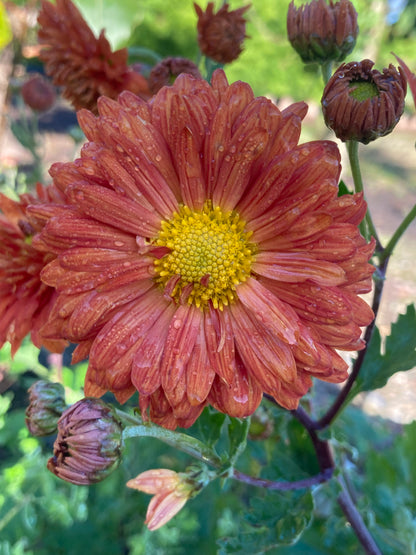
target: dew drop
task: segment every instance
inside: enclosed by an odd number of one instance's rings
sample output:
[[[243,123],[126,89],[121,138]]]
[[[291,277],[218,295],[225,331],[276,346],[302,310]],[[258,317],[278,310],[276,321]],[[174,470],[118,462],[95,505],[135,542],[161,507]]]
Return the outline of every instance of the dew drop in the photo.
[[[120,247],[124,246],[124,242],[120,241],[115,241],[114,244],[116,247]]]
[[[175,329],[179,329],[182,325],[182,320],[178,319],[177,319],[173,322],[173,326]]]
[[[162,156],[159,154],[158,153],[155,157],[156,162],[160,162],[162,160]]]

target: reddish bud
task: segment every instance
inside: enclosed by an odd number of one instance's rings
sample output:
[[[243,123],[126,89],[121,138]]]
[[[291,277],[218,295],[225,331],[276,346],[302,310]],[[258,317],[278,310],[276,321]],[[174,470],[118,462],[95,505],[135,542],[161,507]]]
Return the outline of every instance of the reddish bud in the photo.
[[[101,400],[93,398],[85,398],[74,404],[64,412],[58,422],[58,435],[54,445],[54,456],[49,459],[47,466],[50,471],[62,479],[78,485],[86,485],[101,481],[109,475],[118,465],[121,459],[122,437],[122,427],[112,408]]]
[[[41,112],[49,110],[54,105],[56,98],[55,90],[52,84],[46,79],[40,75],[35,75],[26,80],[22,86],[21,91],[22,97],[26,105],[32,109]]]
[[[289,6],[287,17],[287,29],[289,41],[305,63],[322,63],[330,61],[341,62],[354,48],[358,32],[357,13],[350,0],[341,0],[335,3],[331,0],[327,3],[323,0],[311,0],[313,1],[296,8],[293,1]]]
[[[328,82],[324,90],[321,101],[323,113],[326,125],[334,131],[337,137],[343,141],[352,140],[360,141],[365,144],[391,132],[399,120],[403,112],[407,86],[405,77],[399,68],[399,72],[391,64],[381,72],[372,69],[374,62],[366,59],[359,63],[355,62],[341,65]]]

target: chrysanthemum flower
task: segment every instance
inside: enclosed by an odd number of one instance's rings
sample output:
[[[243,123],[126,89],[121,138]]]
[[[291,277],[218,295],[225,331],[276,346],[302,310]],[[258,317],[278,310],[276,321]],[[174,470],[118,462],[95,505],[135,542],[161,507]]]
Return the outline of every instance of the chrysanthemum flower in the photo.
[[[264,391],[290,410],[296,407],[315,377],[339,383],[347,377],[347,366],[336,349],[361,350],[360,328],[373,320],[372,310],[357,295],[370,290],[373,267],[367,263],[375,246],[362,239],[357,227],[367,210],[362,195],[337,196],[341,161],[336,144],[325,140],[298,145],[301,121],[308,109],[304,103],[295,104],[281,112],[268,98],[255,98],[250,87],[241,81],[229,85],[222,70],[213,74],[212,84],[181,74],[172,87],[163,87],[149,104],[128,92],[122,93],[118,101],[100,98],[98,118],[84,110],[79,113],[79,122],[89,140],[74,163],[56,164],[50,169],[56,185],[65,192],[72,205],[49,220],[38,242],[58,256],[41,274],[44,282],[56,288],[59,297],[49,323],[41,330],[49,337],[64,337],[78,343],[75,361],[90,354],[85,390],[88,396],[98,396],[111,389],[122,402],[138,390],[142,411],[150,409],[150,419],[166,427],[191,426],[207,402],[228,415],[242,417],[255,412]]]
[[[53,340],[42,338],[39,330],[46,321],[50,310],[56,296],[54,289],[44,284],[40,279],[40,274],[45,265],[55,258],[54,254],[38,252],[32,245],[32,237],[41,230],[45,222],[41,215],[40,211],[37,219],[28,218],[27,209],[29,204],[49,202],[53,204],[63,202],[63,196],[53,185],[47,188],[38,184],[36,194],[28,193],[20,195],[19,201],[15,201],[0,193],[0,334],[0,347],[8,340],[11,344],[11,351],[13,356],[26,335],[30,332],[32,341],[37,347],[44,346],[52,352],[62,352],[67,342],[60,340]]]
[[[140,474],[135,478],[127,482],[127,486],[142,492],[154,495],[149,504],[145,523],[150,530],[153,531],[161,527],[174,517],[183,507],[192,495],[193,491],[192,485],[185,480],[186,475],[182,475],[174,471],[167,469],[151,469]]]
[[[227,2],[214,14],[214,2],[209,2],[204,12],[198,4],[194,3],[194,7],[198,18],[197,26],[198,34],[197,38],[199,47],[203,54],[221,64],[229,63],[238,58],[243,49],[243,43],[246,36],[246,23],[243,14],[249,9],[250,5],[229,11],[229,6]]]
[[[46,72],[52,79],[55,85],[63,87],[63,96],[71,102],[75,109],[86,108],[95,112],[97,99],[101,94],[115,99],[121,91],[128,90],[145,98],[151,97],[147,82],[144,77],[127,66],[128,51],[124,48],[113,52],[103,30],[97,39],[77,8],[71,0],[57,0],[56,4],[43,0],[41,10],[38,17],[40,28],[38,34],[39,43],[45,45],[40,54],[40,58],[44,62]]]

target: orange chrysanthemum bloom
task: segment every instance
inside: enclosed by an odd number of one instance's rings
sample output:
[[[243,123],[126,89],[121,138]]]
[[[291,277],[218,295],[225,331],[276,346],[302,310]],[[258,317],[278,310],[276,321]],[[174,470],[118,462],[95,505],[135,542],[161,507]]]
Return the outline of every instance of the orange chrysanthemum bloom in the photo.
[[[222,64],[229,63],[238,58],[243,49],[242,45],[246,36],[246,22],[243,15],[250,7],[249,5],[230,11],[228,3],[226,3],[219,9],[217,13],[214,13],[214,2],[209,2],[205,11],[198,5],[194,2],[194,6],[198,19],[197,25],[198,35],[198,44],[201,51],[204,55]]]
[[[102,95],[115,99],[124,90],[129,90],[147,99],[151,97],[146,78],[127,66],[128,53],[126,48],[113,52],[103,30],[97,39],[77,8],[70,0],[57,0],[56,5],[44,0],[38,18],[39,27],[38,38],[40,43],[45,45],[41,52],[40,57],[44,63],[46,72],[52,79],[55,85],[63,87],[63,96],[69,100],[76,110],[86,108],[95,112],[98,97]]]
[[[336,144],[325,140],[298,145],[302,118],[308,109],[304,103],[295,104],[281,112],[268,98],[255,98],[249,85],[239,82],[228,85],[224,72],[216,71],[211,84],[181,74],[172,86],[161,89],[149,104],[127,91],[116,101],[101,97],[98,117],[84,110],[78,118],[89,142],[82,149],[81,158],[72,163],[53,165],[51,172],[57,186],[66,193],[72,205],[48,222],[39,240],[59,257],[44,270],[41,279],[58,290],[58,301],[43,332],[50,337],[64,337],[78,343],[75,360],[90,356],[85,389],[86,395],[98,396],[111,389],[122,402],[138,389],[142,411],[150,409],[150,419],[166,427],[191,426],[207,403],[232,416],[241,417],[254,413],[265,391],[283,406],[293,410],[311,385],[313,376],[337,383],[347,378],[347,366],[335,349],[361,350],[360,328],[373,320],[372,310],[356,295],[370,290],[373,268],[368,262],[375,245],[366,243],[357,228],[367,209],[361,194],[337,197],[341,161]]]
[[[11,351],[14,356],[25,336],[30,332],[32,341],[38,348],[44,346],[52,352],[62,352],[67,342],[60,340],[52,340],[43,338],[39,331],[46,321],[50,310],[56,296],[54,289],[41,282],[40,274],[45,265],[56,257],[52,254],[38,252],[32,245],[32,237],[41,230],[44,224],[40,210],[37,220],[28,217],[27,208],[29,204],[51,202],[49,203],[63,202],[63,195],[52,186],[47,188],[37,184],[37,195],[29,193],[20,195],[19,201],[15,201],[0,193],[0,347],[8,340],[11,344]]]

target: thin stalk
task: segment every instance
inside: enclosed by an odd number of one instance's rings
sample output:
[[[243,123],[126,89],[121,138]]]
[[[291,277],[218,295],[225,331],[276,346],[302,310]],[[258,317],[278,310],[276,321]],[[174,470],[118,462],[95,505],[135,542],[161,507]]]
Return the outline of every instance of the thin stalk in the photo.
[[[329,469],[314,476],[301,480],[290,482],[283,481],[281,482],[273,481],[249,476],[237,470],[233,469],[232,470],[228,477],[233,478],[241,482],[254,486],[277,491],[285,491],[303,489],[309,488],[327,481],[332,477],[333,469]]]
[[[203,443],[197,439],[182,433],[172,431],[150,423],[128,426],[123,429],[123,439],[134,437],[151,437],[156,438],[173,447],[217,468],[221,467],[221,460],[214,452]]]
[[[392,253],[397,243],[408,227],[416,217],[416,204],[413,207],[401,223],[391,238],[387,245],[383,251],[380,255],[380,260],[383,261],[389,257]]]
[[[321,71],[324,83],[324,85],[326,85],[332,75],[332,63],[333,62],[329,61],[322,64],[321,65]]]
[[[357,509],[354,503],[343,479],[342,476],[338,477],[338,481],[341,487],[341,492],[337,500],[348,521],[353,529],[364,550],[367,555],[382,555],[382,553],[378,547],[365,524],[361,515]]]
[[[354,183],[355,192],[359,193],[364,191],[363,182],[360,168],[358,152],[358,141],[346,141],[352,175]],[[363,236],[368,240],[373,236],[376,241],[376,251],[378,252],[383,250],[376,231],[369,209],[367,209],[365,218],[360,225],[360,229]]]

